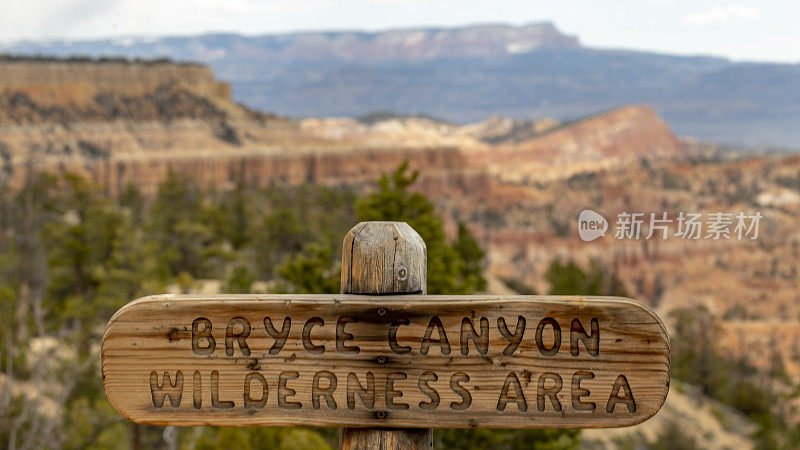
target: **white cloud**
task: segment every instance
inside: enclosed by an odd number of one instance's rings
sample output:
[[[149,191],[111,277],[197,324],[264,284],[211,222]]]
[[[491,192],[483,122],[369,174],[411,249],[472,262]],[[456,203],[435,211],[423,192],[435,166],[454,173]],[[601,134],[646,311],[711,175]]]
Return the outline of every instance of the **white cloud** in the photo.
[[[717,24],[744,23],[757,21],[760,17],[760,12],[755,6],[731,5],[723,7],[715,7],[703,12],[687,14],[683,18],[683,23],[687,25],[702,26],[700,25]]]

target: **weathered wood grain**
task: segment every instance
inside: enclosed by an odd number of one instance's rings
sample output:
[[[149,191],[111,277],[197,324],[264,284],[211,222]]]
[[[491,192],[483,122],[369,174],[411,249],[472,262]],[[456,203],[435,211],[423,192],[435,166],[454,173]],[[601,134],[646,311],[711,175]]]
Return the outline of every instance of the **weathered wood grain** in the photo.
[[[425,243],[418,233],[405,222],[362,222],[351,229],[344,238],[343,243],[341,286],[341,293],[364,294],[385,294],[426,293],[427,253]]]
[[[405,222],[380,222],[372,221],[359,223],[348,232],[343,241],[341,284],[341,294],[378,294],[427,293],[427,248],[422,237]],[[428,449],[433,447],[432,428],[371,428],[367,429],[349,428],[340,428],[340,450],[375,450]]]
[[[594,297],[363,295],[268,295],[214,296],[168,295],[139,299],[123,307],[109,322],[102,345],[102,375],[107,398],[121,414],[139,423],[184,425],[305,425],[365,427],[477,427],[522,428],[553,427],[573,428],[626,426],[641,422],[656,413],[666,398],[669,382],[669,347],[667,334],[660,320],[647,308],[629,299]],[[526,324],[518,347],[513,345],[521,316]],[[280,331],[288,317],[284,345]],[[484,322],[488,341],[479,336]],[[355,394],[363,386],[366,394]]]

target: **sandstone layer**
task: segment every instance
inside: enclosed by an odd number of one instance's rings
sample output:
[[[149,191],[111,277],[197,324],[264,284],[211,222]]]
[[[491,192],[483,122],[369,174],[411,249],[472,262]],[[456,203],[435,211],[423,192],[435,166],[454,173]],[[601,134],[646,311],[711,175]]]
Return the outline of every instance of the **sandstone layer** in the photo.
[[[648,156],[680,156],[684,149],[657,115],[647,107],[629,107],[554,128],[553,122],[526,125],[523,141],[513,139],[514,126],[494,119],[482,124],[463,126],[410,118],[363,124],[350,119],[318,119],[295,122],[255,112],[233,103],[226,83],[216,81],[207,67],[188,64],[111,62],[25,61],[1,61],[0,66],[0,173],[3,181],[18,186],[27,168],[77,172],[89,175],[115,193],[131,183],[150,196],[171,169],[186,172],[203,184],[225,189],[241,178],[256,184],[314,182],[332,185],[365,183],[409,159],[412,168],[424,169],[423,189],[435,196],[454,190],[485,192],[484,187],[494,183],[499,191],[510,189],[499,185],[527,180],[557,177]],[[497,127],[508,130],[498,139]]]

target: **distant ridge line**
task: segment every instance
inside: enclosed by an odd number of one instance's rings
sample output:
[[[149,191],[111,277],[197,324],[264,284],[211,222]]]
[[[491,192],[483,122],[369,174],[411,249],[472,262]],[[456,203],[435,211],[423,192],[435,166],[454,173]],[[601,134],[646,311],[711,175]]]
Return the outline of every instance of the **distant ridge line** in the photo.
[[[151,58],[115,56],[99,56],[95,57],[87,55],[60,56],[41,54],[35,54],[31,55],[19,54],[0,53],[0,63],[17,62],[35,63],[39,62],[44,63],[72,63],[105,64],[117,63],[130,64],[155,65],[164,64],[184,66],[202,67],[207,66],[201,62],[191,61],[176,61],[168,57],[155,57]]]

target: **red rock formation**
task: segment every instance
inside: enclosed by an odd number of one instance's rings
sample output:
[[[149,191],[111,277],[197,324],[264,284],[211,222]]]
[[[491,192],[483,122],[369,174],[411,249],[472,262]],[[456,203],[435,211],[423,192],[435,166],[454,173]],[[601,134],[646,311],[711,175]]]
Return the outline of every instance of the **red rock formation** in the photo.
[[[118,62],[88,62],[44,61],[0,61],[0,92],[11,91],[28,94],[36,103],[46,106],[57,104],[64,105],[78,105],[91,101],[96,93],[109,92],[126,95],[140,95],[162,85],[178,83],[191,88],[197,93],[214,98],[226,100],[230,98],[229,84],[215,80],[210,68],[197,64],[177,64],[165,62],[136,63]]]
[[[314,125],[301,127],[298,123],[259,115],[232,103],[226,84],[217,82],[207,68],[190,64],[99,62],[0,62],[0,103],[6,102],[0,116],[0,176],[12,185],[21,182],[24,167],[89,174],[115,194],[129,184],[137,185],[145,195],[152,195],[170,170],[186,172],[203,185],[225,189],[241,178],[255,184],[315,182],[331,185],[366,183],[406,161],[425,173],[418,187],[435,198],[483,198],[511,204],[530,193],[516,184],[521,181],[565,176],[647,156],[679,156],[685,151],[662,120],[648,107],[627,107],[554,128],[518,144],[490,145],[436,123],[415,122],[404,140],[404,123],[393,123],[390,134],[370,134],[370,129],[348,134],[346,121],[337,131],[351,137],[344,140],[314,132]],[[409,141],[424,136],[424,143]]]
[[[515,182],[560,178],[566,178],[577,173],[596,170],[643,158],[668,158],[685,156],[688,150],[672,133],[670,129],[654,110],[646,106],[628,106],[556,127],[522,143],[498,146],[488,151],[473,152],[470,159],[472,164],[485,166],[495,175],[504,180]]]

